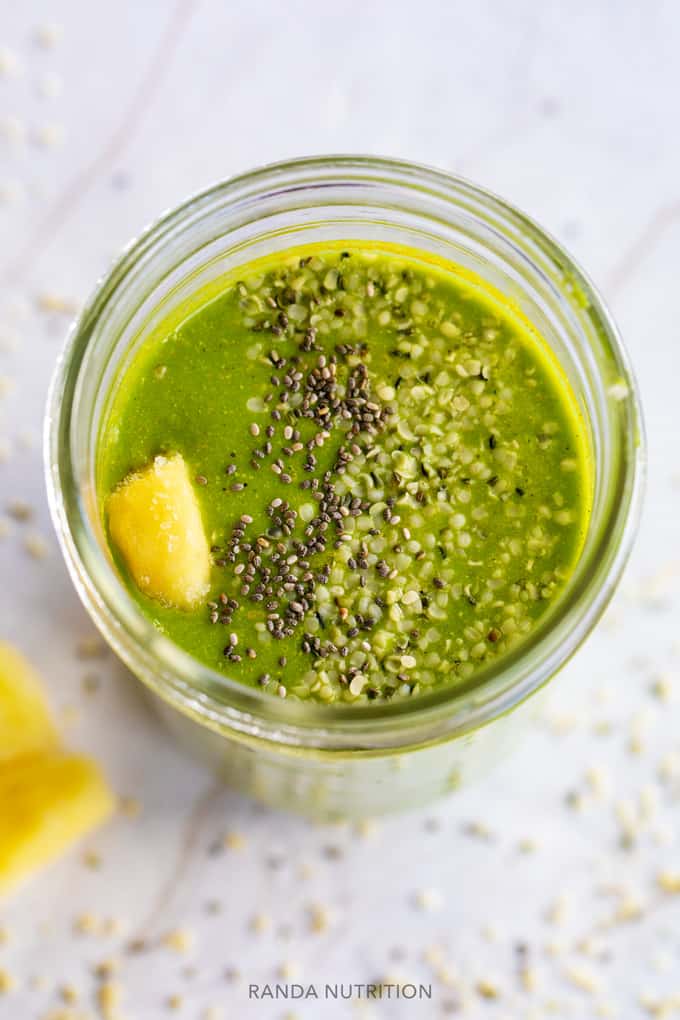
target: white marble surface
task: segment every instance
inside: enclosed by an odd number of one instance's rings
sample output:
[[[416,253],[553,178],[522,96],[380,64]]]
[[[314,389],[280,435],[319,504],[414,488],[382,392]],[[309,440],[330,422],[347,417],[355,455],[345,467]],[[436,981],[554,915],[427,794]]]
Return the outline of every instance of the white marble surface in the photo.
[[[678,134],[680,7],[674,2],[497,0],[346,3],[124,0],[109,5],[73,0],[4,0],[0,16],[0,516],[16,498],[32,504],[34,521],[16,523],[0,543],[0,635],[19,644],[43,671],[74,746],[97,752],[118,792],[141,800],[141,816],[119,818],[85,844],[102,858],[98,871],[87,867],[81,847],[0,909],[10,940],[0,948],[0,965],[16,979],[16,988],[0,1000],[1,1020],[43,1020],[59,1003],[59,985],[78,988],[82,1015],[96,1016],[93,965],[110,958],[120,960],[121,1018],[157,1020],[168,1014],[167,996],[182,995],[181,1016],[197,1020],[213,1005],[229,1018],[334,1017],[422,1018],[456,1015],[503,1020],[542,1016],[644,1018],[654,1004],[680,1002],[680,900],[658,890],[657,875],[666,868],[679,874],[680,696],[678,613],[680,606],[680,332],[677,297],[680,262],[680,144]],[[603,289],[624,331],[641,383],[649,436],[649,487],[642,532],[622,590],[602,627],[558,680],[550,717],[488,781],[422,813],[379,823],[372,833],[314,827],[216,790],[210,777],[173,747],[147,708],[136,684],[110,656],[85,663],[75,649],[92,631],[66,576],[48,524],[38,439],[46,384],[69,316],[44,309],[44,296],[80,302],[119,247],[155,214],[210,181],[264,161],[327,150],[391,153],[462,172],[526,208],[572,249]],[[384,975],[434,983],[431,1003],[327,1004],[248,1003],[247,983],[276,980],[277,967],[289,963],[301,981],[370,981]],[[527,943],[537,988],[528,992],[518,978],[516,942]],[[175,927],[192,932],[196,943],[184,955],[156,942]],[[229,831],[241,834],[246,845],[211,856],[214,841]],[[329,910],[328,930],[312,932],[308,910],[315,903]],[[632,817],[637,834],[630,849],[622,851],[620,815]],[[100,693],[85,699],[82,677],[93,670],[102,678]],[[474,989],[479,979],[497,982],[499,999],[487,1001]],[[96,920],[94,934],[74,934],[74,920],[85,912]],[[130,955],[129,938],[147,936],[152,950]],[[50,555],[34,560],[25,549],[44,537]],[[660,675],[671,693],[667,704],[650,693]],[[250,921],[261,913],[271,928],[255,934]],[[470,822],[488,826],[488,837],[469,831]]]

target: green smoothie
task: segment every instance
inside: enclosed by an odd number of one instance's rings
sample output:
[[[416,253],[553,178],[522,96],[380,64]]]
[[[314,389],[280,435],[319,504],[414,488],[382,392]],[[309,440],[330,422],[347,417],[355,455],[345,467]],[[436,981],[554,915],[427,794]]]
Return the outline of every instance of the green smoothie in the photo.
[[[247,265],[195,296],[181,311],[153,331],[117,379],[109,399],[99,439],[98,490],[112,553],[131,594],[158,629],[188,653],[227,676],[281,697],[361,704],[414,697],[444,686],[469,686],[479,668],[523,641],[562,592],[579,556],[589,519],[592,482],[588,434],[570,386],[547,345],[515,308],[469,271],[409,249],[350,241],[285,251]],[[181,474],[185,480],[180,500],[173,486]]]

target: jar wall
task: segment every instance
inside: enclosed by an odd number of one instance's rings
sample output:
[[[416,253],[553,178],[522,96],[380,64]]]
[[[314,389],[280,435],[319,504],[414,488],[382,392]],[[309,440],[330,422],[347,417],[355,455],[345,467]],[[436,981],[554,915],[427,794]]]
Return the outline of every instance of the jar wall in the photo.
[[[317,821],[354,820],[416,809],[474,783],[509,756],[530,730],[543,708],[549,691],[543,690],[500,718],[465,735],[430,746],[391,754],[325,753],[304,752],[263,741],[240,739],[231,734],[212,730],[152,695],[152,702],[165,727],[188,753],[202,762],[231,788],[271,807],[296,813]]]

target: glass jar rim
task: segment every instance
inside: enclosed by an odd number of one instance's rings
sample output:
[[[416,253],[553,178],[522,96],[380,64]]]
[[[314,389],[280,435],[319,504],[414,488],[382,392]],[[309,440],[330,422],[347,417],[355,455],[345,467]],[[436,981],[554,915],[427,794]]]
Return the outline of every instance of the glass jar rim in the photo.
[[[569,658],[595,625],[612,595],[629,554],[640,514],[644,471],[644,434],[636,384],[619,332],[596,288],[571,256],[531,218],[487,190],[444,171],[394,159],[367,156],[331,155],[296,159],[263,166],[218,183],[194,195],[155,221],[126,249],[98,285],[71,328],[52,378],[45,421],[45,468],[50,509],[71,577],[92,619],[123,661],[162,697],[207,726],[282,743],[332,749],[343,747],[367,750],[425,743],[468,732],[513,708],[550,678]],[[167,239],[214,208],[227,209],[263,199],[279,190],[304,190],[331,184],[366,183],[377,189],[393,186],[405,194],[418,193],[482,219],[529,258],[557,287],[566,280],[578,291],[580,310],[591,321],[594,335],[614,361],[622,386],[619,394],[618,477],[614,479],[616,498],[610,500],[608,519],[600,522],[599,539],[585,561],[579,561],[547,624],[540,624],[514,649],[481,668],[468,685],[447,687],[415,698],[368,705],[323,705],[273,698],[270,693],[246,686],[201,663],[158,632],[125,588],[89,525],[87,496],[80,492],[71,457],[72,412],[82,365],[93,326],[137,263],[150,258]],[[219,700],[207,692],[219,689]]]

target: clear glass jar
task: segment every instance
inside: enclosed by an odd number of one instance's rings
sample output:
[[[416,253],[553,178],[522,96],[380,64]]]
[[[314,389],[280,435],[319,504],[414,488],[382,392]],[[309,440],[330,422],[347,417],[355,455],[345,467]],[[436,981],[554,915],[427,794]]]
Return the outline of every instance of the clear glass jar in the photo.
[[[471,183],[421,166],[374,158],[327,157],[296,160],[256,170],[211,188],[167,214],[131,244],[93,294],[73,328],[57,366],[49,397],[45,439],[47,482],[52,515],[74,584],[93,620],[119,657],[160,699],[158,703],[174,730],[212,760],[233,785],[269,803],[324,817],[376,813],[417,805],[464,783],[487,762],[501,757],[517,730],[518,709],[562,667],[590,632],[614,591],[631,546],[640,510],[644,456],[641,417],[634,381],[618,332],[594,287],[563,249],[522,213]],[[95,456],[102,411],[112,383],[156,325],[193,292],[234,267],[269,252],[327,239],[387,241],[429,251],[471,269],[515,302],[551,345],[571,382],[589,428],[595,467],[593,510],[581,558],[565,590],[526,641],[510,654],[478,671],[473,690],[441,690],[410,702],[362,707],[317,705],[278,699],[235,682],[193,659],[157,631],[128,593],[112,562],[100,521],[95,484]]]

